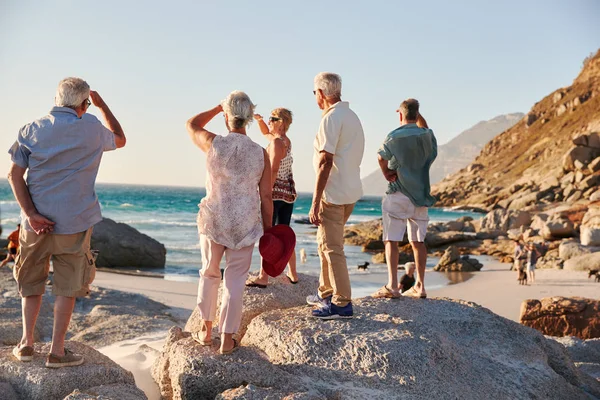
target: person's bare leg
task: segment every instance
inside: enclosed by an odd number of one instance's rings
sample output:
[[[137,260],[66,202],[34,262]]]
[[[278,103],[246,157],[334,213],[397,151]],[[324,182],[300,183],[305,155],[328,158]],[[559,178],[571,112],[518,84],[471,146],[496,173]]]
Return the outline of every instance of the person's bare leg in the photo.
[[[388,280],[387,289],[394,291],[399,290],[398,279],[398,271],[399,253],[398,242],[392,241],[385,241],[385,252],[386,260],[388,268]]]
[[[263,285],[267,285],[269,280],[269,275],[265,272],[263,268],[261,266],[259,274],[257,278],[253,280],[253,282],[259,284]],[[262,262],[262,257],[261,259],[261,264]]]
[[[66,335],[71,318],[75,303],[75,297],[56,296],[54,308],[54,321],[52,343],[50,353],[62,357],[64,354],[64,344]]]
[[[424,279],[427,257],[427,250],[425,244],[422,242],[410,242],[413,249],[416,267],[416,276],[415,289],[418,294],[426,294]]]
[[[212,328],[212,321],[201,320],[200,326],[201,324],[200,339],[202,341],[207,342],[211,340]]]
[[[290,259],[288,264],[289,266],[289,271],[288,276],[291,280],[295,282],[298,281],[298,277],[296,267],[297,260],[296,258],[295,247]]]
[[[22,298],[22,307],[23,329],[23,335],[20,344],[22,346],[34,346],[34,334],[36,322],[39,314],[42,302],[42,295],[35,295],[33,296],[29,296]]]

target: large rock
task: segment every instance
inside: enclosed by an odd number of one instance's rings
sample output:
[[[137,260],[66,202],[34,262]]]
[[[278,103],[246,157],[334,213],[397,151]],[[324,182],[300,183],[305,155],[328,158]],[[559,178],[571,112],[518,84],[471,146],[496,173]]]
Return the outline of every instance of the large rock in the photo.
[[[600,184],[600,171],[598,171],[591,175],[590,175],[581,181],[578,186],[582,191],[585,191],[589,189],[598,187]]]
[[[306,398],[351,399],[471,399],[494,398],[517,399],[587,399],[600,396],[600,384],[578,370],[570,359],[564,347],[538,332],[501,317],[473,303],[446,300],[394,299],[378,299],[367,298],[354,301],[355,318],[350,321],[319,321],[310,317],[310,308],[304,307],[267,312],[256,317],[249,326],[240,350],[229,357],[217,356],[214,348],[199,346],[177,328],[170,332],[162,355],[152,370],[165,398],[211,399],[222,392],[244,386],[267,388],[279,398],[293,398],[300,393]]]
[[[591,253],[592,249],[588,247],[584,246],[577,242],[571,241],[562,241],[560,244],[558,251],[559,251],[559,258],[566,261],[572,258]]]
[[[481,230],[494,231],[500,231],[505,232],[511,229],[516,229],[527,226],[531,223],[531,215],[529,212],[517,210],[511,210],[497,209],[490,212],[484,217],[481,220]]]
[[[596,380],[600,381],[600,339],[594,339],[582,340],[578,338],[570,336],[565,337],[551,337],[555,340],[565,346],[571,358],[580,371],[586,373]]]
[[[461,256],[457,248],[451,245],[444,253],[437,264],[434,268],[435,271],[453,271],[468,272],[479,271],[484,266],[475,259],[468,256]]]
[[[587,211],[583,218],[581,227],[580,228],[580,240],[583,245],[592,246],[600,246],[600,207],[596,205],[594,206],[590,206]]]
[[[83,342],[96,347],[108,345],[115,342],[135,338],[153,330],[167,330],[178,320],[171,315],[171,310],[166,306],[141,295],[96,287],[92,285],[89,296],[77,299],[68,334],[69,339]],[[0,269],[0,345],[15,345],[20,339],[22,334],[21,311],[21,299],[16,289],[16,285],[8,268]],[[51,337],[53,326],[53,304],[55,297],[50,294],[51,288],[49,285],[43,298],[34,336],[35,341],[47,340]]]
[[[571,258],[565,262],[563,268],[567,270],[581,271],[596,270],[600,270],[600,252],[597,252],[589,254],[583,255]]]
[[[520,315],[520,322],[524,325],[534,328],[546,335],[553,336],[575,336],[582,339],[600,338],[600,301],[596,300],[577,297],[570,298],[560,297],[552,297],[539,300],[527,300],[522,303]]]
[[[77,389],[62,400],[147,400],[146,395],[140,389],[135,386],[123,384],[113,384],[109,385],[104,385],[87,389],[83,391]]]
[[[299,282],[294,285],[290,283],[286,276],[282,275],[276,278],[270,278],[269,284],[266,289],[245,287],[243,302],[243,308],[241,325],[237,335],[240,339],[244,336],[247,326],[255,316],[263,312],[278,309],[290,308],[305,305],[307,296],[316,293],[319,285],[319,280],[315,277],[303,274],[299,274]],[[195,332],[200,330],[200,318],[197,306],[184,327],[187,332]],[[219,320],[222,289],[222,284],[219,288],[219,299],[217,307],[217,315],[215,321]],[[218,335],[215,330],[214,336]]]
[[[94,226],[91,242],[92,249],[100,251],[96,263],[97,267],[125,267],[148,268],[164,268],[166,257],[166,249],[162,244],[148,236],[139,232],[135,228],[123,223],[119,223],[107,218],[103,218],[103,220]]]
[[[579,161],[585,165],[589,164],[592,160],[599,156],[600,156],[600,149],[584,146],[575,146],[570,149],[566,153],[563,158],[563,171],[575,171],[575,161]]]
[[[32,362],[20,362],[11,355],[12,347],[0,347],[0,381],[8,383],[17,394],[19,399],[26,400],[56,400],[65,398],[77,389],[84,392],[88,389],[106,385],[124,385],[130,393],[138,393],[138,397],[120,397],[114,399],[133,400],[146,398],[135,386],[133,375],[97,351],[83,344],[76,342],[68,342],[67,346],[75,352],[84,355],[85,361],[83,365],[72,368],[63,368],[59,370],[49,369],[44,366],[46,355],[49,351],[49,344],[36,345],[36,353]]]
[[[476,238],[476,234],[472,232],[465,232],[449,231],[447,232],[438,232],[428,233],[425,238],[425,243],[428,247],[433,248],[443,246],[449,244],[468,240],[472,240]]]
[[[548,219],[543,225],[541,232],[543,238],[547,240],[551,240],[563,238],[567,238],[576,236],[576,232],[575,227],[573,223],[567,216],[560,213],[556,213],[551,216]]]

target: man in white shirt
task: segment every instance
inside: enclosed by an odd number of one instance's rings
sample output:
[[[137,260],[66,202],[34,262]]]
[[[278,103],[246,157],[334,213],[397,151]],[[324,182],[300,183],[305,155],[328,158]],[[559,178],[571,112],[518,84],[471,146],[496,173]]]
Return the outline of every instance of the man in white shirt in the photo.
[[[360,173],[360,167],[364,150],[364,133],[359,118],[349,107],[349,103],[341,101],[341,77],[333,73],[324,72],[317,75],[314,80],[314,92],[319,108],[323,110],[323,115],[317,135],[314,142],[314,150],[313,164],[317,175],[315,191],[309,217],[311,222],[319,227],[317,235],[318,250],[321,263],[320,284],[317,295],[307,296],[307,303],[322,307],[313,311],[312,316],[322,319],[352,318],[351,288],[344,250],[344,226],[352,212],[355,204],[363,195]]]

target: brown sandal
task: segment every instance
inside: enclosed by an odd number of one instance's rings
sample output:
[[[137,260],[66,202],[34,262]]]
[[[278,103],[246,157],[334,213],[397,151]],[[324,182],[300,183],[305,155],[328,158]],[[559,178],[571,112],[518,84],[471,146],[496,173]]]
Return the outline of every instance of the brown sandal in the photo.
[[[427,294],[425,293],[418,293],[414,286],[403,293],[402,292],[402,296],[408,297],[419,298],[423,299],[427,298]]]
[[[231,354],[239,349],[239,347],[240,347],[238,342],[236,339],[232,339],[234,344],[232,348],[228,350],[224,350],[220,349],[219,352],[222,355],[227,355]]]
[[[399,292],[395,292],[391,290],[386,286],[388,285],[384,285],[384,286],[377,290],[372,296],[372,297],[377,298],[400,298],[401,296]]]

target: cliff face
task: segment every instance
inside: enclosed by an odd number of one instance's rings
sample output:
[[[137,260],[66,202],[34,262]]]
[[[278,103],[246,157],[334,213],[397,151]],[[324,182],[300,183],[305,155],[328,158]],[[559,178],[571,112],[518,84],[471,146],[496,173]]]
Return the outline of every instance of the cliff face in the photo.
[[[438,156],[432,166],[430,172],[431,183],[436,183],[440,181],[445,177],[456,172],[462,168],[468,166],[480,152],[484,145],[498,134],[509,128],[519,121],[525,115],[521,113],[510,113],[512,114],[501,115],[487,121],[481,121],[470,128],[464,131],[447,143],[438,147]],[[387,189],[387,182],[379,169],[374,171],[363,180],[363,186],[366,195],[383,195]]]
[[[528,114],[512,127],[491,140],[472,163],[433,187],[433,193],[439,200],[436,206],[470,205],[489,209],[498,206],[513,208],[520,208],[543,203],[549,204],[565,201],[572,203],[588,197],[600,183],[598,158],[600,151],[600,51],[587,60],[581,72],[570,87],[558,89],[534,105]]]

